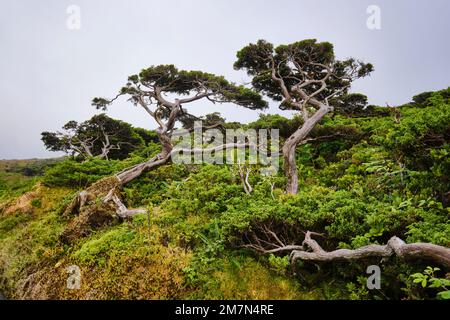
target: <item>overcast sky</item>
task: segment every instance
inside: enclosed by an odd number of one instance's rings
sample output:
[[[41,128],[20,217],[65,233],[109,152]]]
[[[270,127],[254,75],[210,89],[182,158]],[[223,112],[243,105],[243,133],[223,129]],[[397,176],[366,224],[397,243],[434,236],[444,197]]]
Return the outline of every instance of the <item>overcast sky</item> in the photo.
[[[232,68],[236,52],[245,45],[258,39],[265,39],[279,45],[309,38],[332,42],[339,58],[354,57],[373,63],[376,70],[370,77],[357,81],[352,90],[367,94],[370,104],[391,105],[407,102],[416,93],[444,88],[450,86],[450,0],[413,1],[399,0],[284,1],[242,0],[142,1],[134,0],[124,1],[1,0],[0,19],[0,158],[23,158],[56,156],[45,150],[40,138],[40,132],[57,130],[69,120],[85,120],[97,112],[89,103],[94,96],[112,97],[125,82],[127,76],[151,65],[171,63],[182,69],[197,69],[223,75],[239,84],[246,80],[245,74]],[[154,128],[154,123],[143,111],[124,101],[111,106],[108,115],[141,127]],[[189,110],[196,114],[219,111],[230,121],[248,122],[257,118],[259,113],[230,105],[211,105],[204,103]],[[381,30],[370,30],[365,23],[370,15],[366,12],[368,5],[377,5],[381,10]],[[73,31],[67,27],[67,7],[77,5],[81,11],[81,28]],[[274,104],[268,112],[278,112]]]

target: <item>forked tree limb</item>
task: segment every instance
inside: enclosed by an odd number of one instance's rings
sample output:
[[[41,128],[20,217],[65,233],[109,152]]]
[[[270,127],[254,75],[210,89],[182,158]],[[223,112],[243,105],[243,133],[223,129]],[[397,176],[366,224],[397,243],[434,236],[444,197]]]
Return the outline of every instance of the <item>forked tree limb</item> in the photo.
[[[146,213],[146,209],[129,209],[125,206],[117,195],[114,189],[112,189],[103,199],[103,203],[108,203],[106,202],[112,201],[115,205],[116,209],[116,213],[120,218],[124,218],[132,216],[137,214]]]

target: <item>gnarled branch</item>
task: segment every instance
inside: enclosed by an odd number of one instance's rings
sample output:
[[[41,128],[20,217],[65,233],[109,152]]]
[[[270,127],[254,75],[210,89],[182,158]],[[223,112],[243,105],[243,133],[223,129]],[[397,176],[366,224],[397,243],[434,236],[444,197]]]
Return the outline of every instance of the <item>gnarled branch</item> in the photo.
[[[401,239],[395,236],[389,239],[386,245],[369,245],[354,249],[340,249],[332,251],[326,251],[320,246],[316,240],[312,239],[312,235],[321,235],[310,231],[306,232],[304,240],[301,245],[287,244],[280,240],[274,232],[265,228],[264,233],[269,241],[264,240],[258,237],[254,236],[251,243],[243,246],[264,254],[287,251],[291,251],[290,256],[291,264],[298,260],[319,262],[329,262],[347,260],[356,260],[373,257],[387,258],[395,255],[400,258],[405,260],[414,259],[422,259],[431,261],[450,270],[450,248],[445,247],[429,243],[415,243],[407,244]]]

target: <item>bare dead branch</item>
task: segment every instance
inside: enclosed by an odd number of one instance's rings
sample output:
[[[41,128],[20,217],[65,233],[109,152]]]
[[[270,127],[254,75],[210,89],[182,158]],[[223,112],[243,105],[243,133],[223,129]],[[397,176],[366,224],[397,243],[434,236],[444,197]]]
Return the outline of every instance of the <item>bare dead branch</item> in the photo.
[[[394,236],[388,241],[386,245],[369,245],[354,249],[340,249],[328,252],[323,249],[316,240],[311,237],[314,235],[321,235],[310,231],[306,232],[305,237],[301,245],[287,245],[279,239],[277,235],[266,227],[262,227],[265,229],[265,236],[270,235],[267,239],[273,239],[273,242],[267,242],[254,234],[252,243],[243,246],[264,254],[291,251],[290,256],[291,264],[298,260],[318,262],[348,261],[374,257],[385,258],[395,256],[405,260],[414,259],[422,259],[431,261],[450,270],[450,249],[445,247],[429,243],[415,243],[407,244],[399,238]]]

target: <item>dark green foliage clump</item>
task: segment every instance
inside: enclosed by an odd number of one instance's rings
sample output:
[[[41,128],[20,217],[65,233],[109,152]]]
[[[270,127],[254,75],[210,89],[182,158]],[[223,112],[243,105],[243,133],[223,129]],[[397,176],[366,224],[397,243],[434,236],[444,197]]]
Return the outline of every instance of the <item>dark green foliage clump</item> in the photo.
[[[84,162],[80,162],[74,159],[68,158],[47,170],[43,178],[44,185],[77,188],[84,188],[88,186],[101,178],[109,176],[120,171],[132,163],[115,160],[110,160],[92,159]]]
[[[254,89],[277,101],[283,101],[280,109],[292,109],[289,101],[285,101],[286,95],[281,89],[278,82],[273,79],[273,68],[276,68],[276,77],[282,79],[287,91],[294,95],[294,87],[300,83],[307,83],[305,77],[309,80],[313,79],[316,81],[324,78],[324,69],[333,70],[333,76],[327,78],[325,89],[316,94],[319,86],[310,85],[302,86],[302,91],[309,96],[314,95],[316,100],[324,100],[331,95],[336,99],[345,96],[348,92],[350,82],[358,78],[365,77],[373,71],[373,65],[351,58],[344,60],[337,60],[334,53],[334,46],[328,42],[319,42],[315,39],[309,39],[288,44],[276,46],[262,39],[250,44],[238,51],[234,69],[245,70],[252,79],[252,85]]]
[[[47,150],[54,151],[62,151],[77,158],[86,159],[97,157],[108,159],[125,159],[134,151],[138,149],[143,145],[156,140],[154,133],[143,129],[135,129],[129,124],[125,122],[111,118],[104,114],[99,114],[81,123],[74,121],[70,121],[63,126],[64,132],[42,132],[42,140]],[[109,152],[104,152],[106,147]]]

